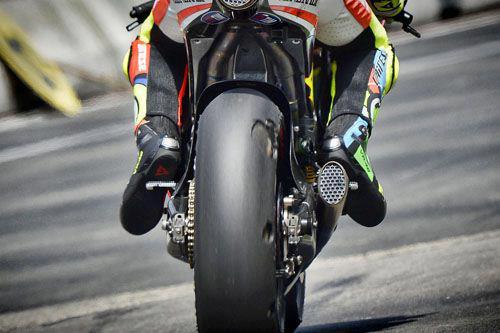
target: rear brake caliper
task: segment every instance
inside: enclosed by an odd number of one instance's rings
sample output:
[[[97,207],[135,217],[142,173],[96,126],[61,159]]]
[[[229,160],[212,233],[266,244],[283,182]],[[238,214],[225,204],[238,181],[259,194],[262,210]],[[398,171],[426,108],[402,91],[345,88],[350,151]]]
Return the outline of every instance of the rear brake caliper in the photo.
[[[317,227],[317,223],[314,212],[310,207],[310,204],[306,201],[302,199],[297,195],[291,195],[283,199],[283,234],[284,238],[283,251],[283,269],[278,270],[277,274],[278,276],[288,278],[292,276],[297,272],[297,268],[304,262],[303,257],[297,252],[297,248],[304,237],[308,235],[311,236]]]
[[[313,228],[317,227],[317,223],[313,211],[310,207],[309,203],[301,200],[292,195],[283,199],[284,213],[283,223],[284,225],[284,233],[287,239],[288,245],[297,245],[301,240],[303,234],[310,234]]]

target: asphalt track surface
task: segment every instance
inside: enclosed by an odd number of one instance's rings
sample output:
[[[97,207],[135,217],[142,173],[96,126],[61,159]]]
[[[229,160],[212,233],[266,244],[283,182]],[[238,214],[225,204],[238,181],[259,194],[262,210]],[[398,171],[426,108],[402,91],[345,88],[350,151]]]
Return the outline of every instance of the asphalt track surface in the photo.
[[[394,91],[386,100],[370,146],[370,155],[389,202],[389,213],[385,222],[377,228],[366,229],[345,218],[330,243],[309,271],[305,318],[299,332],[366,332],[386,330],[408,332],[430,331],[491,332],[500,330],[500,82],[500,13],[496,12],[450,23],[425,26],[423,40],[394,36],[401,63],[401,77]],[[192,270],[165,255],[165,235],[158,229],[143,237],[128,236],[119,225],[117,213],[122,192],[134,164],[135,152],[131,130],[132,105],[122,93],[88,102],[82,115],[73,119],[39,113],[0,119],[0,331],[131,331],[194,332],[195,328]]]

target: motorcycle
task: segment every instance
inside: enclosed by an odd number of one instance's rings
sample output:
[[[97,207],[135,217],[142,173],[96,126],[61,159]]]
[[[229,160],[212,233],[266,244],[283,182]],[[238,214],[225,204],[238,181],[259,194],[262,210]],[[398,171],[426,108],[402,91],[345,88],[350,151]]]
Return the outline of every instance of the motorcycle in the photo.
[[[317,151],[329,111],[329,102],[320,96],[327,96],[330,50],[314,43],[314,30],[276,13],[266,0],[217,0],[210,3],[210,10],[196,18],[184,29],[189,71],[189,123],[184,125],[188,130],[185,136],[185,162],[182,176],[175,182],[149,182],[146,186],[150,191],[168,190],[162,225],[167,234],[168,252],[194,269],[195,300],[197,324],[199,332],[292,332],[301,324],[304,307],[306,270],[330,238],[342,213],[348,192],[357,190],[357,184],[349,180],[343,166],[333,161],[319,167]],[[153,6],[152,1],[133,8],[131,17],[138,19],[127,28],[132,29],[144,21]],[[313,88],[311,82],[313,63],[325,73]]]

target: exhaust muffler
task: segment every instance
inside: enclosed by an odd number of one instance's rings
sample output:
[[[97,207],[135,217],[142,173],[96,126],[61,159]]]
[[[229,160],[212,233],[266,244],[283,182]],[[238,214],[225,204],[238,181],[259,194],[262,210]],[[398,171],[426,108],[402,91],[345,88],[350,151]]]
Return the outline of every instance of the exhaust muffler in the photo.
[[[342,214],[348,193],[349,187],[349,180],[346,172],[342,165],[334,161],[332,161],[325,164],[319,173],[317,184],[318,184],[318,201],[317,206],[318,230],[317,253],[318,254],[330,238],[336,228],[338,220]]]

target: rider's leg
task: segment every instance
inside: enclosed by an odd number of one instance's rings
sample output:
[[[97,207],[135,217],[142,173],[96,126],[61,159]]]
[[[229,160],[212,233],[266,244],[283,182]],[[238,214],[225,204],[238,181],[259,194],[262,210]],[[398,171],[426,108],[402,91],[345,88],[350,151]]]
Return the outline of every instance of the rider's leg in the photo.
[[[181,158],[179,129],[180,125],[180,112],[182,105],[182,97],[178,95],[185,83],[185,76],[186,58],[184,45],[172,41],[162,34],[154,22],[153,15],[143,25],[140,36],[132,43],[131,48],[124,61],[124,69],[133,87],[135,102],[135,130],[137,146],[139,151],[137,162],[123,196],[123,200],[120,212],[120,216],[123,227],[130,233],[138,235],[143,234],[155,227],[162,215],[163,203],[166,191],[159,190],[147,191],[145,185],[147,181],[155,180],[166,181],[174,179]]]
[[[398,71],[398,62],[393,49],[389,43],[385,30],[376,19],[372,19],[372,24],[352,42],[344,46],[332,48],[335,61],[331,64],[333,73],[332,86],[332,102],[323,145],[321,157],[323,163],[334,160],[339,162],[345,167],[350,179],[359,183],[359,190],[349,192],[345,208],[345,212],[358,223],[369,227],[377,225],[385,218],[386,206],[382,188],[375,175],[367,154],[367,147],[368,141],[372,134],[372,129],[377,119],[382,99],[390,91],[397,79]]]

